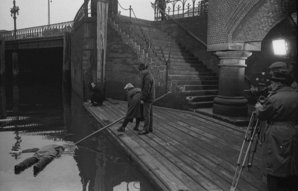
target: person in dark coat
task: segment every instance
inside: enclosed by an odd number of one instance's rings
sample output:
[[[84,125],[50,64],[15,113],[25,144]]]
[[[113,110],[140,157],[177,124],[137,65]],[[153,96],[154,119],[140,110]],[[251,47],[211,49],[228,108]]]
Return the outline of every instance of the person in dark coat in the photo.
[[[102,91],[100,86],[95,84],[96,83],[92,82],[90,84],[90,90],[92,91],[91,102],[93,106],[100,106],[102,105],[104,100],[104,95],[103,97]]]
[[[166,12],[165,14],[166,8],[166,0],[156,0],[155,3],[156,6],[157,4],[158,10],[159,11],[161,16],[161,20],[166,20]]]
[[[138,134],[142,135],[147,134],[153,131],[153,120],[152,105],[154,101],[155,97],[155,84],[153,76],[149,70],[148,65],[147,65],[143,63],[139,63],[138,70],[140,71],[141,75],[141,85],[142,83],[141,92],[141,103],[143,103],[144,126],[143,130]]]
[[[271,72],[271,86],[270,84],[271,91],[264,104],[256,103],[256,111],[259,119],[267,122],[267,126],[264,133],[263,152],[264,169],[267,176],[267,186],[269,191],[291,191],[298,190],[297,184],[298,176],[298,128],[297,124],[298,120],[298,92],[293,89],[290,86],[293,81],[287,70],[283,69]]]
[[[142,120],[142,111],[140,99],[141,97],[141,90],[140,88],[136,88],[130,83],[128,83],[124,88],[127,92],[128,107],[125,119],[122,125],[117,131],[122,132],[124,132],[126,127],[128,123],[133,121],[134,117],[136,119],[136,123],[134,128],[132,129],[138,131],[140,121]]]
[[[62,152],[64,152],[65,148],[65,147],[61,145],[57,145],[53,144],[54,145],[49,145],[39,148],[26,149],[18,152],[17,153],[14,151],[10,153],[12,154],[16,154],[20,155],[22,153],[27,153],[34,152],[33,156],[28,158],[16,165],[15,166],[15,174],[18,174],[33,165],[33,171],[35,176],[42,170],[43,170],[45,166],[49,164],[53,159],[61,156]]]

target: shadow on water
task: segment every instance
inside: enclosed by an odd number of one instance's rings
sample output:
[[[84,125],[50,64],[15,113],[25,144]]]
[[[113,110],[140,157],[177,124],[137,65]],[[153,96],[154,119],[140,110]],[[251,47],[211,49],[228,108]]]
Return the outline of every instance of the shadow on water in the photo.
[[[33,153],[25,153],[21,155],[10,155],[9,151],[18,151],[23,149],[40,147],[51,144],[67,144],[72,143],[88,135],[98,129],[99,125],[86,111],[83,107],[81,99],[75,94],[71,94],[70,100],[63,97],[63,107],[59,106],[47,107],[27,107],[16,115],[11,114],[4,120],[0,121],[1,126],[0,137],[0,190],[18,190],[27,191],[48,190],[79,191],[83,190],[94,191],[120,191],[125,190],[134,191],[138,190],[147,191],[156,191],[158,190],[140,170],[125,152],[118,145],[114,144],[113,138],[105,131],[88,139],[80,144],[73,154],[66,154],[52,161],[34,178],[32,168],[26,169],[18,175],[14,174],[14,165],[33,155]]]

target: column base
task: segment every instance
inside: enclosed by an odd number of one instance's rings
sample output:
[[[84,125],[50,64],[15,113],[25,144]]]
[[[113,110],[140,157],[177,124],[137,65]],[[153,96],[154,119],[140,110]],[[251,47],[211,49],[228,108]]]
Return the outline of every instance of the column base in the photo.
[[[246,98],[242,97],[232,97],[218,96],[214,99],[213,108],[213,113],[221,115],[229,116],[233,116],[237,117],[242,116],[247,116],[248,112],[248,102]]]

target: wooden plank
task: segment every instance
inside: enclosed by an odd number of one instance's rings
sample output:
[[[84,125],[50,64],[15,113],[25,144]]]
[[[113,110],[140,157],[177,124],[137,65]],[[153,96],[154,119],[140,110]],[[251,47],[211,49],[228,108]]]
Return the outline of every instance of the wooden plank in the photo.
[[[231,168],[230,169],[231,173],[230,174],[230,178],[233,178],[231,177],[234,171],[233,170],[235,166],[236,165],[229,164]],[[167,119],[170,121],[172,121],[173,117],[175,120],[177,117],[176,118],[174,114],[171,119]],[[165,115],[161,113],[160,115],[158,112],[154,112],[157,113],[158,116]],[[164,116],[162,119],[166,119]],[[179,114],[181,114],[183,111],[181,113],[181,110]],[[155,119],[154,121],[156,121]],[[174,131],[173,133],[175,133]],[[259,178],[261,178],[260,176]]]
[[[148,144],[148,142],[144,141],[145,136],[139,136],[133,133],[131,133],[132,138],[137,141],[137,142],[141,147],[145,148],[147,152],[157,160],[158,160],[161,166],[168,171],[168,176],[175,177],[178,181],[179,182],[189,188],[189,190],[200,190],[205,191],[206,189],[197,184],[189,177],[175,165],[173,163],[169,162],[167,157],[161,154],[154,149],[151,144]]]
[[[121,136],[119,137],[115,131],[115,129],[116,125],[114,125],[107,131],[111,131],[110,132],[117,141],[121,140],[120,144],[128,151],[134,160],[138,162],[142,167],[148,171],[151,176],[160,187],[164,188],[164,190],[173,191],[188,191],[189,189],[167,169],[154,157],[138,144],[136,144],[136,142],[126,135]],[[98,109],[96,112],[94,108],[88,107],[86,104],[85,107],[101,124],[102,120],[97,115]]]
[[[210,146],[196,141],[195,138],[191,138],[186,134],[182,135],[179,131],[175,131],[175,129],[171,127],[163,126],[165,128],[159,128],[160,131],[163,131],[163,134],[167,134],[171,136],[173,139],[177,140],[183,144],[187,147],[192,148],[192,152],[196,153],[200,153],[209,160],[212,161],[219,166],[221,166],[230,171],[229,176],[231,180],[233,175],[235,165],[232,164],[231,161],[235,161],[237,156],[235,155],[234,160],[227,159],[224,154],[224,152],[220,154],[218,154],[220,150],[215,147],[216,148],[210,149],[205,149]],[[256,177],[249,175],[245,177],[245,181],[249,180],[249,182],[254,182],[252,183],[257,184],[256,178],[257,179],[262,177]],[[260,183],[261,187],[262,183]],[[193,141],[188,141],[191,140]]]
[[[120,124],[116,124],[108,129],[114,138],[132,155],[136,155],[134,158],[148,171],[155,180],[168,189],[178,189],[170,183],[163,183],[170,181],[176,181],[194,191],[201,190],[228,190],[234,171],[236,158],[240,149],[239,146],[242,142],[243,136],[243,130],[235,130],[234,127],[228,128],[226,123],[217,122],[216,120],[208,120],[208,118],[190,114],[190,112],[161,108],[154,106],[154,133],[143,136],[139,136],[133,131],[128,128],[126,132],[120,136],[116,130]],[[119,104],[105,103],[103,108],[98,107],[92,108],[95,116],[101,116],[98,121],[102,122],[102,118],[112,120],[123,116],[126,112],[127,102],[119,101]],[[255,168],[250,172],[243,172],[239,184],[239,190],[244,191],[261,191],[265,189],[265,185],[261,180],[259,169]],[[155,159],[154,164],[146,164]],[[160,164],[162,168],[158,167]]]
[[[180,143],[173,138],[173,136],[169,136],[173,134],[172,132],[166,132],[168,133],[162,132],[157,132],[156,135],[165,139],[169,144],[174,146],[177,150],[175,153],[177,157],[185,155],[190,157],[193,161],[198,163],[205,168],[208,168],[211,172],[207,173],[210,175],[207,176],[211,177],[215,176],[209,173],[213,173],[212,172],[216,174],[223,179],[225,179],[226,183],[222,182],[223,184],[222,183],[223,186],[227,184],[228,183],[226,182],[231,183],[233,176],[234,171],[232,170],[233,166],[229,164],[229,168],[221,163],[216,163],[209,158],[203,153],[205,152],[195,152],[191,149],[183,144]],[[244,183],[245,191],[249,190],[250,185],[247,185],[247,183]],[[208,170],[202,170],[204,173],[208,172]],[[212,179],[216,182],[217,182],[216,178]],[[227,190],[226,187],[224,187],[224,190]],[[252,188],[251,190],[257,190],[253,188]],[[194,164],[191,161],[190,164]]]
[[[148,136],[142,136],[143,140],[153,148],[154,148],[156,152],[159,152],[159,154],[164,156],[168,161],[179,168],[179,171],[183,172],[189,177],[186,181],[186,185],[190,185],[188,186],[194,190],[199,188],[199,186],[200,186],[206,190],[223,190],[207,178],[202,174],[195,170],[192,166],[186,165],[185,161],[181,160],[178,156],[176,156],[172,153],[173,151],[172,147],[168,146],[168,144],[159,144],[162,142],[159,142],[157,137],[153,134],[149,134]],[[177,152],[176,155],[180,155],[180,152]],[[184,176],[184,179],[186,179],[186,176]]]

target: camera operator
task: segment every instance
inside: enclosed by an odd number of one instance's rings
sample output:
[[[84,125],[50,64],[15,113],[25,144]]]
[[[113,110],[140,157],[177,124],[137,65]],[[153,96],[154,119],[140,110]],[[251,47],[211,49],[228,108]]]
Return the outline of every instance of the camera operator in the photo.
[[[258,102],[255,106],[258,117],[261,120],[267,121],[267,126],[264,133],[263,154],[264,169],[267,176],[267,186],[269,191],[291,191],[298,190],[297,182],[298,178],[298,128],[297,124],[298,108],[298,92],[290,87],[293,81],[293,79],[288,70],[284,67],[287,63],[279,62],[278,64],[274,63],[269,67],[271,84],[270,85],[270,92],[263,104]],[[276,69],[275,66],[279,66],[279,69]]]

